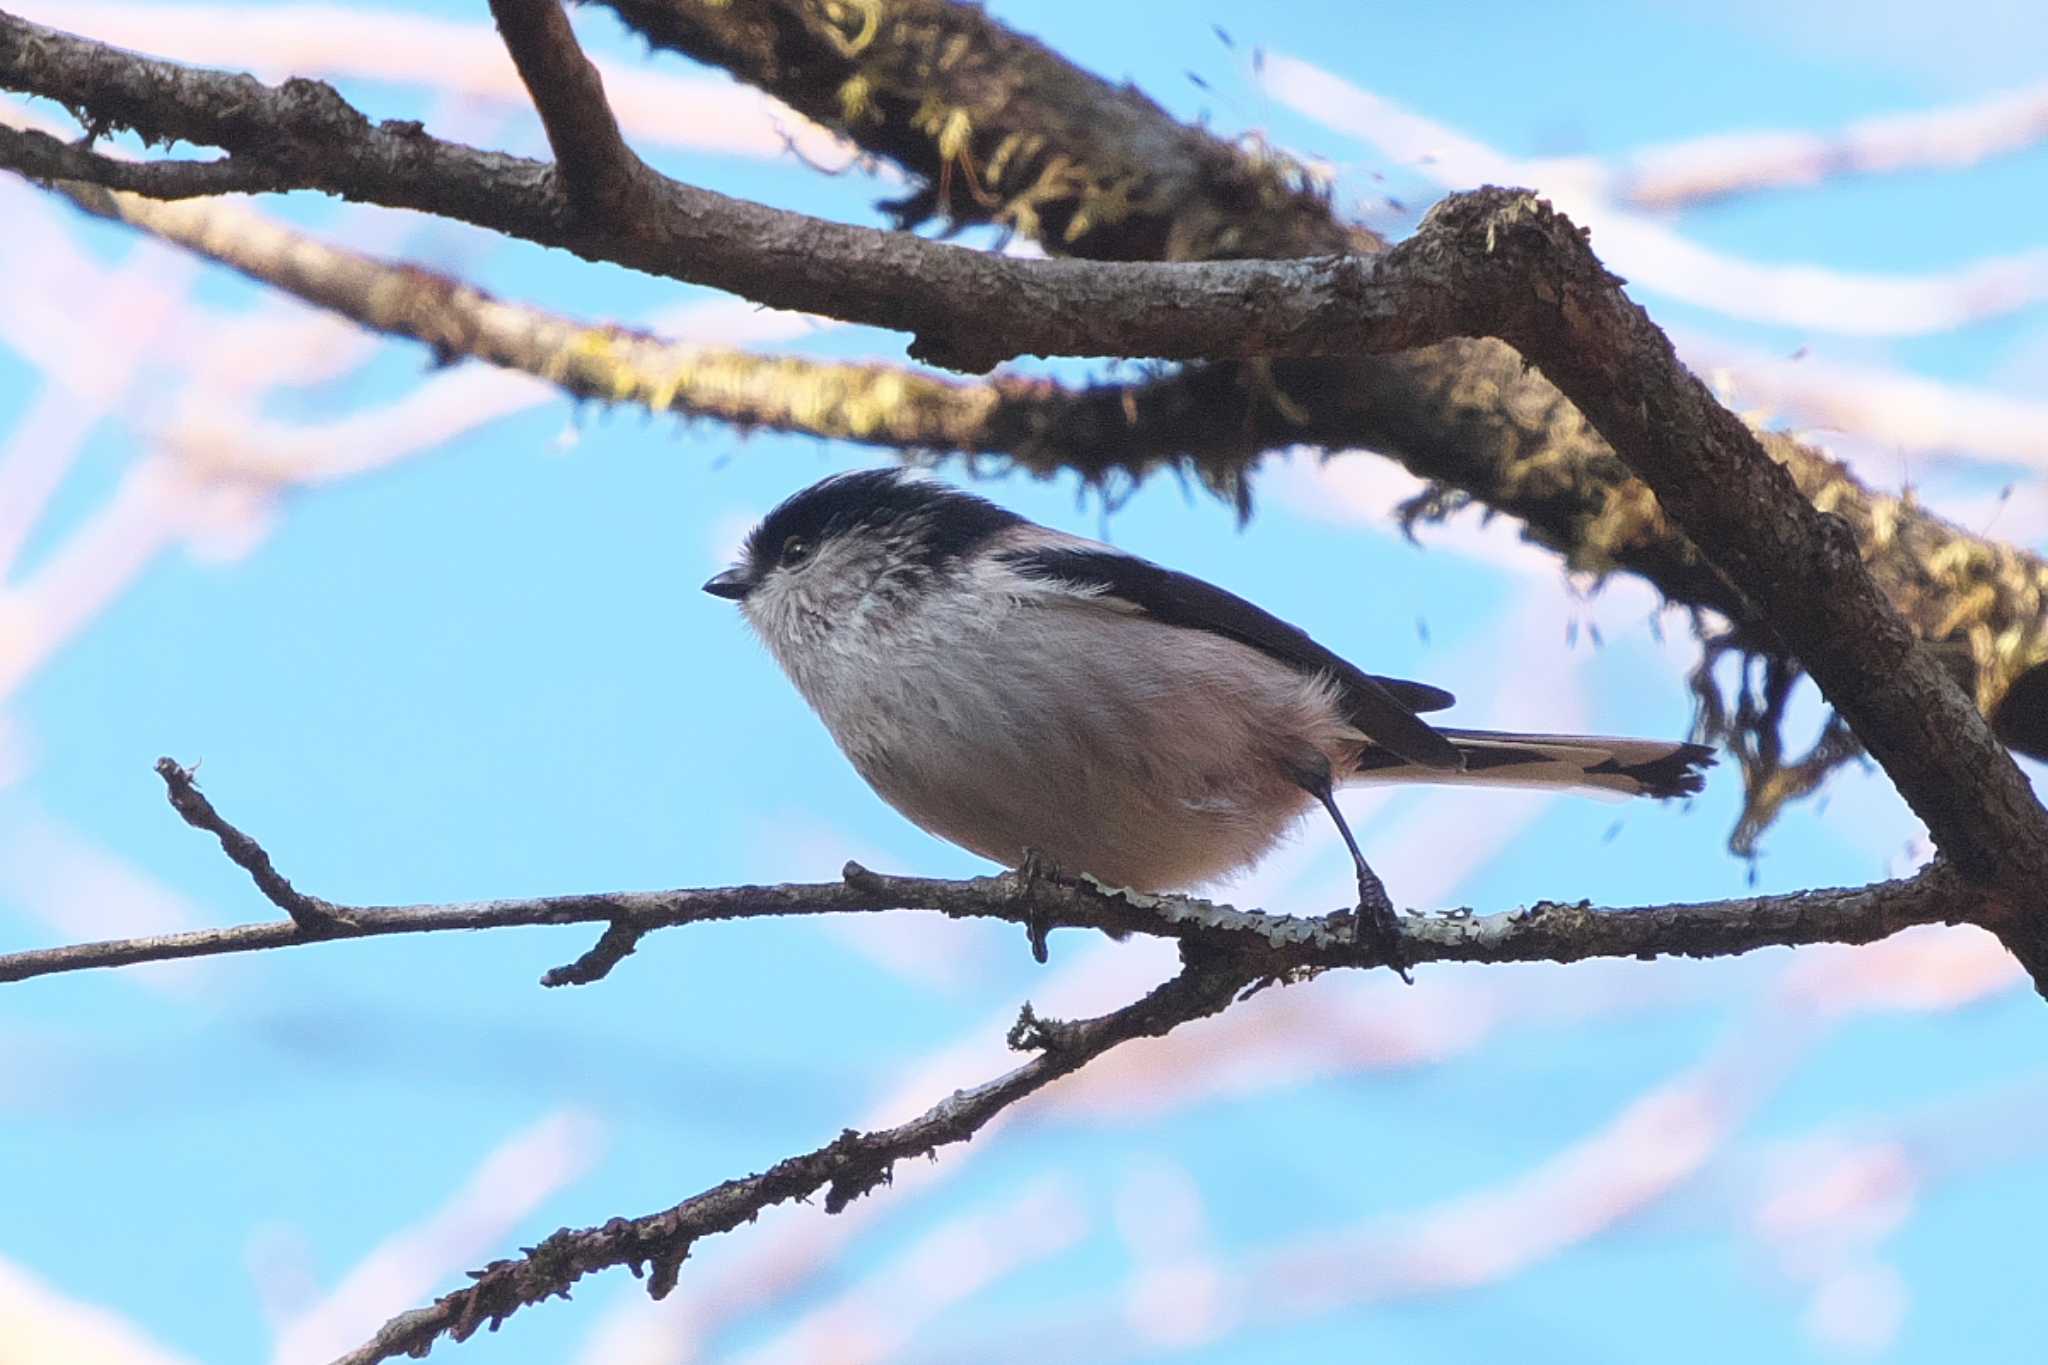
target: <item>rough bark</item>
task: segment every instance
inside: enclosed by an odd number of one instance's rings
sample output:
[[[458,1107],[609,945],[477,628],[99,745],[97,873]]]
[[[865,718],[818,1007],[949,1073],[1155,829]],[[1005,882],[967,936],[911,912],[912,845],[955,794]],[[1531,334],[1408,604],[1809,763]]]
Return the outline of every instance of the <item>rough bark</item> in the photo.
[[[1053,252],[1108,260],[1276,257],[1378,249],[1377,236],[1343,220],[1298,168],[1258,143],[1232,143],[1178,122],[1140,92],[1103,81],[975,8],[945,0],[728,0],[599,0],[652,42],[724,68],[921,178],[925,188],[892,208],[903,225],[934,216],[1025,231]],[[1640,573],[1672,600],[1728,616],[1743,648],[1784,658],[1781,646],[1656,507],[1656,501],[1552,383],[1497,340],[1456,340],[1410,353],[1248,367],[1202,367],[1132,399],[1193,437],[1182,454],[1208,484],[1243,500],[1246,466],[1277,443],[1377,449],[1459,496],[1422,507],[1424,516],[1468,498],[1517,518],[1575,569]],[[2048,759],[2048,563],[1960,530],[1912,503],[1871,489],[1820,451],[1780,435],[1764,443],[1811,497],[1849,522],[1864,554],[1923,640],[1941,647],[2008,745]],[[1750,750],[1751,828],[1766,823],[1788,790],[1776,726],[1734,726],[1742,707],[1727,703],[1724,737]],[[976,167],[981,194],[959,193],[962,165]],[[1171,443],[1144,442],[1144,459]]]

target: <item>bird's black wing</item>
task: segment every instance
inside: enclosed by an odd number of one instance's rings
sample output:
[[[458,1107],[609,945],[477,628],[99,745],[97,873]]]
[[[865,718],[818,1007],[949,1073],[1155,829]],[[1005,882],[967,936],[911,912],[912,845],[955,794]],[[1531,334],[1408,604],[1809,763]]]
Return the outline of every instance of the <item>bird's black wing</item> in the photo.
[[[1427,684],[1366,674],[1301,631],[1242,598],[1202,580],[1114,550],[1046,547],[1007,551],[1001,558],[1025,576],[1061,582],[1126,602],[1160,623],[1217,634],[1251,647],[1306,674],[1325,673],[1339,684],[1348,718],[1361,732],[1405,760],[1434,768],[1457,769],[1463,765],[1459,750],[1415,713],[1450,706],[1453,695]]]

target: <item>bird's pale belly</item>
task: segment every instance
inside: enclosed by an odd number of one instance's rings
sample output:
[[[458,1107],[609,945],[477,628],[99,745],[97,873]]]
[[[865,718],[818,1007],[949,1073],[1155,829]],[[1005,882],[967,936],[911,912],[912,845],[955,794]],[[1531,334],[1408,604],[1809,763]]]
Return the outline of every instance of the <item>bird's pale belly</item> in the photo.
[[[992,860],[1015,867],[1030,849],[1068,871],[1143,890],[1184,889],[1246,868],[1267,852],[1314,802],[1301,785],[1304,773],[1333,762],[1343,732],[1328,684],[1273,664],[1233,641],[1094,610],[1019,609],[978,621],[932,625],[920,639],[799,681],[842,749],[878,794],[920,827]]]
[[[921,828],[1008,867],[1020,865],[1028,849],[1070,873],[1088,873],[1110,885],[1169,891],[1204,883],[1251,865],[1277,843],[1311,803],[1300,788],[1262,763],[1177,764],[1169,773],[1115,744],[1084,745],[1056,732],[1033,742],[1011,736],[997,742],[910,746],[854,762],[879,795]]]

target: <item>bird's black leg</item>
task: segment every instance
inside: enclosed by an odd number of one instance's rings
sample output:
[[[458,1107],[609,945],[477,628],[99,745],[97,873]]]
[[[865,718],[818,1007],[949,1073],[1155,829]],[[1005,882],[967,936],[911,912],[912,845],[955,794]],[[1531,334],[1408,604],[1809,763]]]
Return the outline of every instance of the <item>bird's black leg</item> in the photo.
[[[1331,782],[1326,772],[1319,780],[1303,783],[1334,820],[1354,861],[1359,898],[1354,929],[1354,937],[1362,943],[1370,936],[1376,940],[1384,962],[1398,973],[1406,983],[1413,984],[1401,946],[1398,916],[1383,883],[1366,861],[1335,800]]]

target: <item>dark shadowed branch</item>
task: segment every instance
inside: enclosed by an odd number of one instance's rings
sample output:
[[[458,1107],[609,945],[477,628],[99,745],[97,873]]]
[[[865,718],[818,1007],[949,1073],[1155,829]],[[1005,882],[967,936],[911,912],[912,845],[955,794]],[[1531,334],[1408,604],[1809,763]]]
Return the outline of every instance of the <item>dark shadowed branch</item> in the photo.
[[[604,92],[600,75],[584,55],[559,0],[490,0],[490,8],[509,54],[536,107],[555,158],[556,174],[571,205],[581,214],[601,219],[624,220],[641,210],[638,200],[648,169],[626,145]]]
[[[1186,260],[1305,256],[1374,249],[1381,240],[1368,230],[1336,221],[1326,192],[1292,160],[1258,144],[1239,144],[1174,119],[1138,89],[1095,76],[977,6],[942,0],[898,0],[851,6],[824,0],[597,0],[654,45],[721,67],[921,180],[920,190],[890,208],[900,228],[942,217],[958,223],[989,223],[1036,239],[1054,253],[1103,260]]]

